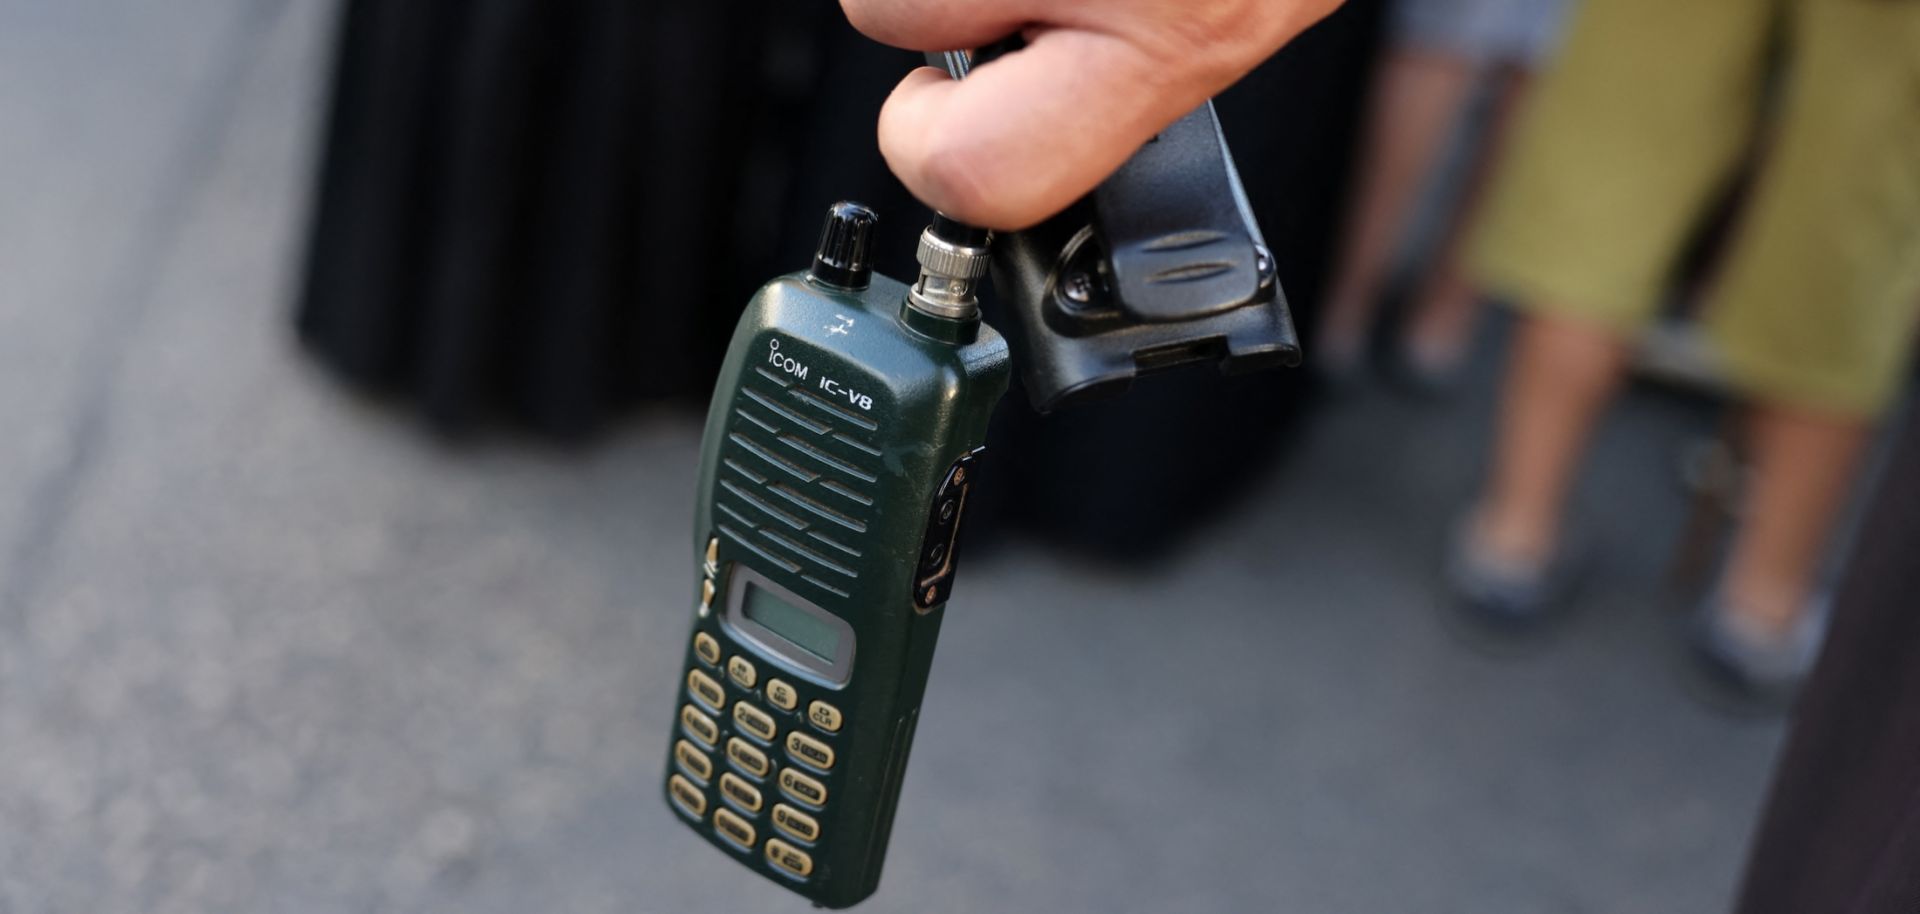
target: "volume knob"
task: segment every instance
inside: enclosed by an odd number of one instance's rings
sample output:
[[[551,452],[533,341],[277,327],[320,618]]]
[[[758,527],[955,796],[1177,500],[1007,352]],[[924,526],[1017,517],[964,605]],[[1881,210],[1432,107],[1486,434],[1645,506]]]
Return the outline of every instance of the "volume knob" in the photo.
[[[869,285],[871,274],[871,234],[878,217],[872,209],[855,202],[843,201],[830,207],[809,275],[815,281],[849,289],[864,289]]]

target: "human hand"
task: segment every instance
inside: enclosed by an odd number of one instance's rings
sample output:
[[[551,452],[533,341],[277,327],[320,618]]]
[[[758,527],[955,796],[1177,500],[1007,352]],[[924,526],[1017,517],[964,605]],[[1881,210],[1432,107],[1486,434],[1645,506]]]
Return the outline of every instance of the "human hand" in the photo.
[[[866,35],[887,44],[923,51],[978,48],[1019,32],[1028,46],[977,68],[961,83],[930,67],[915,70],[896,88],[880,114],[879,145],[892,170],[920,200],[960,221],[1004,230],[1022,229],[1049,217],[1089,192],[1161,130],[1239,79],[1278,48],[1337,7],[1341,0],[841,0],[850,21]]]

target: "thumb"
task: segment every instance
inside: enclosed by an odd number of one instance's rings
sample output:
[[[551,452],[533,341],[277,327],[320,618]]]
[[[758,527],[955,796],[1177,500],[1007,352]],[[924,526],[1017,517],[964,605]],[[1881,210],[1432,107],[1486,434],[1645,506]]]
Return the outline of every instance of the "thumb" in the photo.
[[[1030,33],[1028,47],[977,67],[965,81],[955,81],[930,67],[917,70],[898,86],[881,111],[878,143],[890,167],[920,200],[955,219],[1004,231],[1026,228],[1063,209],[1093,189],[1161,129],[1199,105],[1218,88],[1207,75],[1182,75],[1183,68],[1163,64],[1147,51],[1114,35],[1069,29],[1052,29]]]

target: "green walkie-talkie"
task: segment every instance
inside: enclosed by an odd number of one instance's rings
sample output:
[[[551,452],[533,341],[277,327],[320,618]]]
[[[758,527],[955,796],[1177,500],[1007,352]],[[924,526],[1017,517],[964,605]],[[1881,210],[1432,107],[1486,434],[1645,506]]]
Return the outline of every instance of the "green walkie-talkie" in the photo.
[[[828,908],[848,907],[874,893],[955,567],[957,535],[990,416],[1011,379],[1007,344],[982,322],[974,289],[988,271],[988,233],[939,218],[920,237],[920,279],[911,287],[871,272],[869,249],[875,214],[856,203],[831,208],[811,270],[774,279],[753,297],[737,325],[710,408],[702,450],[695,529],[695,618],[681,683],[664,787],[669,804],[692,828],[743,863]]]

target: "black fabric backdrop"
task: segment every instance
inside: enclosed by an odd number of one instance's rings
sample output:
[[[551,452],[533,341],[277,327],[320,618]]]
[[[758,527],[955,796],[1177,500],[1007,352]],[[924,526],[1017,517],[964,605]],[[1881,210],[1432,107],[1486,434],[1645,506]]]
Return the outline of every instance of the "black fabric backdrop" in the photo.
[[[345,16],[298,330],[311,352],[356,386],[389,394],[447,434],[505,425],[568,441],[590,441],[638,404],[663,401],[703,407],[738,308],[766,277],[805,267],[825,206],[840,198],[862,199],[882,212],[881,271],[911,279],[913,240],[929,215],[888,176],[872,137],[880,103],[918,56],[873,44],[850,30],[835,3],[758,0],[631,4],[521,0],[353,1]],[[1273,460],[1302,401],[1300,372],[1228,380],[1201,369],[1150,379],[1124,399],[1044,419],[1030,414],[1018,389],[1002,406],[974,532],[1010,520],[1107,556],[1136,557],[1170,547]],[[1220,114],[1303,326],[1325,270],[1378,13],[1373,3],[1351,4],[1219,100]]]

